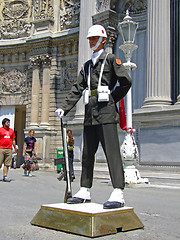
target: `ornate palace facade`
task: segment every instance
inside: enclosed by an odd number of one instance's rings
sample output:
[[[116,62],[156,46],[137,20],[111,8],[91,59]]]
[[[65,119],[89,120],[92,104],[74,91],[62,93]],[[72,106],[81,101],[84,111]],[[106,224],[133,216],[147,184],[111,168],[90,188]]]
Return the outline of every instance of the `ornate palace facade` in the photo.
[[[101,24],[106,28],[108,35],[106,50],[115,53],[124,62],[124,55],[118,47],[123,43],[117,29],[118,22],[122,21],[127,8],[133,20],[139,23],[136,39],[137,48],[132,60],[136,63],[138,68],[132,73],[133,85],[133,120],[136,131],[136,140],[140,153],[140,164],[155,164],[176,165],[180,163],[178,157],[180,152],[179,139],[180,124],[179,117],[180,113],[179,100],[179,6],[178,0],[70,0],[1,0],[0,5],[0,117],[9,116],[17,135],[17,142],[20,148],[20,155],[22,151],[23,140],[29,129],[34,129],[37,140],[38,152],[42,160],[42,167],[49,167],[53,165],[57,149],[62,148],[62,143],[60,131],[60,123],[54,112],[60,105],[76,78],[81,66],[91,55],[86,37],[88,29],[93,23]],[[84,109],[81,100],[65,119],[68,125],[73,131],[76,139],[75,158],[79,161],[81,157],[83,117]],[[97,155],[97,160],[103,160],[101,148]],[[125,134],[119,129],[121,143]],[[23,162],[20,158],[18,165]]]

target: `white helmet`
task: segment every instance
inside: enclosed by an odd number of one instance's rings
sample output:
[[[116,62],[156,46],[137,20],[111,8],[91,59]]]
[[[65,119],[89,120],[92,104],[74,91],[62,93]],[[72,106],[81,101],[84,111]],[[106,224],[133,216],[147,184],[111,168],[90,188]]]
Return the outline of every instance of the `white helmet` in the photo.
[[[87,35],[87,38],[97,36],[103,37],[107,38],[107,36],[105,28],[101,25],[94,25],[90,27]]]

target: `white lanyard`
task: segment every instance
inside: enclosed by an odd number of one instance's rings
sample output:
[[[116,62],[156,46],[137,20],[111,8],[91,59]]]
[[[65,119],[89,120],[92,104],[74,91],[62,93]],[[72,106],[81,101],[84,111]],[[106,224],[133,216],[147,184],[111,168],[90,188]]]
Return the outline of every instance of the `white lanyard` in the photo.
[[[87,82],[88,88],[90,91],[90,65],[89,63],[88,72],[88,81]]]
[[[101,81],[103,72],[106,59],[108,55],[108,52],[105,57],[101,66],[101,71],[100,72],[99,79],[98,86],[101,86]]]
[[[101,81],[103,72],[106,59],[107,59],[108,53],[107,53],[105,57],[101,66],[100,74],[99,77],[98,86],[101,86]],[[90,65],[89,63],[88,72],[88,78],[87,83],[89,91],[90,89]]]

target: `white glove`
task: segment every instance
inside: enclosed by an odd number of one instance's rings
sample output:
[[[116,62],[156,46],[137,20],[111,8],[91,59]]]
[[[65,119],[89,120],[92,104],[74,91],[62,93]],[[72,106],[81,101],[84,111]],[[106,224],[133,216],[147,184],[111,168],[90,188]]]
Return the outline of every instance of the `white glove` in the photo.
[[[55,112],[57,116],[58,117],[62,118],[64,115],[64,110],[60,108],[55,111]]]

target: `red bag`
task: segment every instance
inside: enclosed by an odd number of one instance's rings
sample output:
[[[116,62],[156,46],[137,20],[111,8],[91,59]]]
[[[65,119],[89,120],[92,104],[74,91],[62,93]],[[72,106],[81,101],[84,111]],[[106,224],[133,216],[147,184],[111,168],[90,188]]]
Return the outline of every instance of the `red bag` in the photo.
[[[120,121],[119,125],[122,130],[127,130],[126,121],[125,109],[124,104],[124,99],[121,99],[119,102],[119,117]]]

